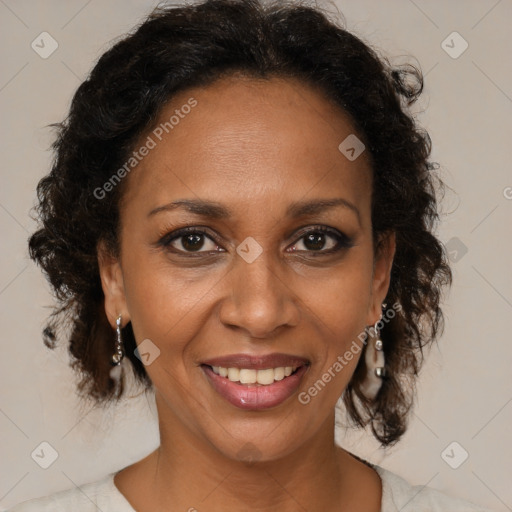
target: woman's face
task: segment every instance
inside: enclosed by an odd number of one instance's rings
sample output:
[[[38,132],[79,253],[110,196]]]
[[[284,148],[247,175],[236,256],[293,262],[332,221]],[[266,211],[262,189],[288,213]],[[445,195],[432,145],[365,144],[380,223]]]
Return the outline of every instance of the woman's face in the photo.
[[[371,170],[368,155],[337,147],[355,131],[348,118],[315,90],[292,80],[257,81],[231,78],[180,93],[161,111],[158,126],[141,138],[140,145],[149,148],[128,176],[121,211],[121,253],[119,261],[101,259],[101,271],[108,318],[114,327],[117,314],[123,314],[123,326],[130,320],[148,372],[155,387],[161,427],[167,425],[174,434],[181,429],[198,441],[233,459],[246,457],[245,448],[251,447],[260,459],[274,459],[291,452],[332,425],[334,407],[350,379],[361,354],[359,334],[378,320],[387,289],[395,239],[389,237],[380,256],[374,257],[371,226]],[[299,368],[289,377],[283,367]],[[263,384],[237,382],[257,379]],[[319,202],[332,202],[329,208]],[[178,234],[185,227],[192,231]]]

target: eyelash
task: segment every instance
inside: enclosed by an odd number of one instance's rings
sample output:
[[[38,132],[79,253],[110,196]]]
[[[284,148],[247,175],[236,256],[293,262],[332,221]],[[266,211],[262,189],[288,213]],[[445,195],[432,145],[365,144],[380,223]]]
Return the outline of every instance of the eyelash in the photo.
[[[328,250],[318,250],[292,251],[297,253],[304,252],[311,253],[314,257],[319,256],[333,254],[345,249],[352,247],[354,244],[352,239],[344,234],[333,229],[322,226],[313,226],[312,228],[302,232],[294,245],[308,235],[314,233],[319,233],[326,234],[335,239],[337,243],[335,247]],[[198,227],[187,227],[168,234],[164,236],[159,240],[158,245],[180,255],[186,255],[186,257],[196,257],[210,253],[213,251],[184,251],[170,247],[172,242],[191,234],[204,235],[219,246],[221,244],[207,231]]]

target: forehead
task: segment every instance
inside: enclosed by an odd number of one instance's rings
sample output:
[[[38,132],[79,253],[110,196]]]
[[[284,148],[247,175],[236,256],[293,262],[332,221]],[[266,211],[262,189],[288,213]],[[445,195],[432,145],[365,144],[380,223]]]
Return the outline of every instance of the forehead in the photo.
[[[355,135],[355,129],[348,116],[320,92],[296,80],[277,78],[262,80],[234,77],[219,80],[210,86],[182,91],[163,107],[156,123],[141,139],[141,145],[152,139],[151,148],[129,176],[124,204],[136,202],[150,209],[175,198],[192,197],[224,202],[246,209],[248,205],[268,205],[272,203],[318,196],[331,197],[342,195],[354,202],[367,200],[370,194],[371,176],[369,160],[365,152],[352,162],[337,148],[347,137]]]

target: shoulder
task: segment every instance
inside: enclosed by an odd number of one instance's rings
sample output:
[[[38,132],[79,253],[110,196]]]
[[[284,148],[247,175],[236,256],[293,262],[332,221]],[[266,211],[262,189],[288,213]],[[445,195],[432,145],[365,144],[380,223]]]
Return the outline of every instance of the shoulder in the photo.
[[[68,512],[71,510],[74,512],[98,512],[99,509],[103,512],[135,512],[129,503],[117,489],[113,480],[115,473],[111,473],[100,480],[82,485],[71,489],[58,492],[48,496],[32,499],[21,503],[8,510],[8,512]]]
[[[377,465],[372,465],[382,479],[382,499],[381,512],[489,512],[493,511],[461,499],[450,496],[432,488],[420,485],[412,486],[408,482],[398,475]]]

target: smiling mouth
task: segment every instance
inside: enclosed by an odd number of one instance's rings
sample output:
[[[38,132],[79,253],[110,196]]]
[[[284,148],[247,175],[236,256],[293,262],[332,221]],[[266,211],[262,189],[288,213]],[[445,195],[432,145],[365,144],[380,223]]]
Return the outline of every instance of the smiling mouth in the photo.
[[[243,363],[239,362],[240,366],[245,365],[259,366],[259,368],[246,368],[233,366],[229,367],[203,363],[201,367],[213,389],[226,400],[237,408],[245,410],[267,410],[285,403],[290,397],[296,393],[305,374],[311,365],[297,358],[283,357],[285,361],[299,366],[280,366],[265,368],[266,364],[261,361],[247,360]]]
[[[294,374],[304,365],[298,366],[291,366],[262,369],[254,369],[244,368],[203,365],[208,367],[217,375],[224,378],[229,381],[244,386],[269,386],[277,382],[281,381]]]

